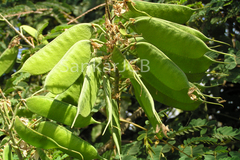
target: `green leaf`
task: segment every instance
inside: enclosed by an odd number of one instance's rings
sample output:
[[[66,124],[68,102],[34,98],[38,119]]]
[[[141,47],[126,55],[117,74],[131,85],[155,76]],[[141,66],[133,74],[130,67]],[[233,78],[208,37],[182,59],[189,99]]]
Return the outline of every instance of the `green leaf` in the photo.
[[[186,154],[191,156],[192,157],[197,157],[203,154],[204,153],[203,150],[204,146],[202,143],[201,145],[195,146],[187,146],[187,147],[183,149],[183,152],[187,153]],[[186,155],[181,152],[180,153],[181,157],[188,157]],[[182,149],[179,145],[179,149],[182,150]]]
[[[123,160],[137,160],[137,157],[129,155],[124,155],[122,159]]]
[[[155,154],[153,154],[153,159],[156,160],[154,159],[158,160],[162,160],[166,159],[164,160],[168,159],[164,156],[164,152],[165,153],[171,152],[169,151],[173,148],[172,147],[171,145],[174,145],[176,142],[177,141],[171,141],[167,142],[170,143],[168,144],[163,145],[159,145],[156,147],[153,146],[152,149],[153,150]],[[148,157],[150,159],[151,159],[149,155]],[[169,144],[170,144],[172,144],[170,145]]]
[[[18,48],[16,47],[11,47],[13,48],[8,48],[1,54],[0,59],[0,77],[5,73],[9,71],[13,66],[17,57],[18,52]]]
[[[2,146],[6,144],[8,142],[9,142],[10,137],[6,136],[7,137],[4,137],[1,141],[0,145]]]
[[[240,157],[240,153],[236,151],[232,151],[228,153],[232,156],[230,157],[238,157],[239,158]]]
[[[49,22],[46,22],[40,26],[37,30],[38,30],[38,33],[39,35],[42,34],[43,30],[48,26]]]
[[[147,136],[147,133],[144,133],[140,134],[137,138],[138,141],[142,140],[143,138]]]
[[[215,149],[216,152],[219,153],[227,153],[228,151],[227,150],[227,146],[217,146]]]
[[[191,126],[202,126],[206,124],[208,122],[206,121],[208,120],[199,118],[197,119],[192,119],[190,123],[188,124]]]
[[[140,150],[140,148],[142,145],[142,141],[135,141],[135,142],[128,144],[124,145],[122,149],[122,153],[123,155],[127,155],[132,156],[138,154]]]
[[[235,56],[236,55],[232,54],[230,55],[234,55],[234,56],[225,55],[224,58],[224,62],[228,63],[225,65],[226,69],[230,70],[234,69],[237,65],[237,62]]]
[[[216,160],[216,158],[212,155],[204,155],[204,160]]]
[[[30,26],[26,25],[22,25],[21,27],[20,25],[20,30],[22,34],[22,30],[26,31],[26,32],[37,40],[38,40],[38,31],[34,28]]]

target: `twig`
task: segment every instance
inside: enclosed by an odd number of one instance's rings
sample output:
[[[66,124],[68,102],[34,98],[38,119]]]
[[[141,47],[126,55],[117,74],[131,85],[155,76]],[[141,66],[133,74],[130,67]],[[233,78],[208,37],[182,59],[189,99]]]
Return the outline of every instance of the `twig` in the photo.
[[[52,11],[52,8],[48,9],[38,9],[35,11],[30,11],[22,12],[14,14],[4,16],[5,18],[17,16],[22,16],[20,15],[25,14],[38,13],[42,13],[42,11],[49,11],[47,10]]]
[[[147,129],[135,123],[128,121],[124,119],[120,118],[120,121],[123,122],[131,124],[137,127],[143,129],[141,130],[147,131]]]
[[[99,8],[100,7],[105,6],[106,3],[102,3],[104,4],[101,4],[85,12],[79,16],[74,19],[73,19],[66,24],[70,24],[80,18],[92,11]]]
[[[0,93],[2,97],[6,100],[6,97],[5,97],[3,92],[2,91],[0,87]]]
[[[105,0],[105,5],[106,3],[105,10],[105,14],[106,14],[105,18],[109,18],[107,19],[111,20],[111,15],[108,3],[108,0]],[[110,22],[111,22],[111,21],[110,20]]]
[[[184,154],[190,158],[192,158],[192,157],[178,148],[172,145],[166,141],[162,139],[162,141],[166,144],[170,145],[170,146]]]
[[[63,11],[59,11],[66,16],[71,20],[72,20],[76,23],[80,23],[78,21],[74,19],[75,18],[71,16],[67,13]]]
[[[31,42],[27,40],[27,38],[14,27],[4,16],[1,15],[3,14],[0,14],[0,18],[1,16],[2,18],[12,29],[24,39],[26,43],[27,43],[33,48],[35,48],[33,44],[31,44]]]

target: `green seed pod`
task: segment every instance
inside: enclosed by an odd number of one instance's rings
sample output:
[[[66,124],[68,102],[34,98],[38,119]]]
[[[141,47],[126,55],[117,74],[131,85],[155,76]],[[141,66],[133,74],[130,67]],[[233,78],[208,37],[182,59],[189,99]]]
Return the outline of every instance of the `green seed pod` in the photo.
[[[157,128],[160,127],[161,123],[162,123],[159,116],[156,111],[155,108],[153,99],[147,88],[146,88],[144,84],[141,80],[137,74],[134,76],[136,77],[135,79],[133,78],[130,79],[133,86],[135,95],[140,105],[143,109],[147,116],[154,130],[157,131]]]
[[[18,72],[28,72],[34,75],[38,75],[46,73],[52,69],[61,59],[68,50],[77,42],[81,40],[86,40],[91,38],[93,34],[94,30],[93,24],[87,23],[83,23],[74,26],[64,32],[36,53],[26,61],[22,67]]]
[[[190,18],[192,14],[193,14],[195,10],[186,6],[173,4],[154,3],[150,2],[138,1],[135,0],[131,2],[127,2],[127,3],[129,10],[130,11],[128,11],[122,15],[125,19],[133,18],[141,16],[145,16],[147,15],[141,12],[144,12],[153,17],[160,18],[170,21],[182,24],[186,23]]]
[[[214,63],[222,63],[224,62],[217,61],[211,58],[206,55],[201,56],[203,57],[197,58],[189,58],[174,54],[173,53],[165,52],[166,55],[185,73],[200,73],[204,72]]]
[[[74,44],[67,52],[63,57],[55,66],[46,77],[45,85],[44,87],[52,93],[57,94],[59,94],[63,92],[69,88],[79,77],[87,66],[90,60],[92,55],[91,50],[92,50],[91,41],[89,40],[81,40]]]
[[[142,79],[149,83],[150,85],[154,86],[155,89],[168,96],[171,97],[171,98],[184,103],[194,103],[188,95],[188,91],[190,87],[183,88],[180,90],[175,90],[167,86],[155,77],[157,76],[155,75],[150,72],[141,72],[140,70],[141,76],[142,74]],[[171,79],[168,81],[172,81],[172,83],[178,83],[177,79]],[[169,75],[175,74],[173,73],[169,73]]]
[[[197,30],[188,26],[187,26],[180,24],[169,21],[163,19],[159,19],[159,20],[165,22],[163,23],[168,23],[178,28],[179,29],[184,31],[195,36],[199,38],[203,41],[205,42],[210,41],[212,41],[223,44],[228,45],[227,43],[212,39],[209,38],[204,35],[204,34]]]
[[[27,104],[29,110],[37,114],[42,116],[59,122],[70,126],[72,123],[77,113],[77,107],[74,106],[67,103],[62,102],[54,99],[43,96],[34,96],[36,97],[31,97],[26,99],[26,106]],[[85,127],[89,125],[94,123],[98,123],[97,121],[93,119],[90,115],[87,117],[82,117],[80,114],[76,120],[74,127],[78,127],[80,128]]]
[[[148,69],[143,71],[141,67],[142,72],[149,72],[155,75],[156,79],[160,81],[165,85],[173,90],[174,90],[178,91],[189,87],[188,79],[182,70],[162,52],[156,47],[153,45],[147,42],[137,42],[135,46],[135,53],[136,51],[138,57],[141,59],[141,63],[146,63],[148,64],[144,64]]]
[[[168,106],[184,110],[185,111],[190,111],[194,110],[198,108],[202,102],[200,101],[192,101],[192,103],[186,103],[178,101],[175,99],[171,97],[164,94],[158,90],[156,90],[153,86],[148,83],[143,79],[144,80],[142,80],[145,85],[149,91],[153,98],[155,100]]]
[[[94,57],[96,58],[91,59],[88,66],[87,66],[85,75],[81,91],[80,95],[78,100],[77,113],[72,125],[75,123],[76,118],[80,115],[83,117],[87,117],[90,115],[95,103],[100,85],[100,82],[102,74],[102,58],[98,57]]]
[[[140,35],[149,42],[154,45],[158,48],[163,52],[169,53],[173,53],[184,57],[193,58],[199,58],[203,56],[206,52],[211,51],[222,54],[227,54],[214,50],[210,49],[202,40],[186,32],[175,27],[168,23],[163,22],[157,18],[142,17],[138,17],[131,25],[132,29],[137,33]]]
[[[188,78],[189,81],[192,82],[197,82],[201,80],[206,74],[205,72],[201,73],[185,73]]]
[[[115,65],[118,69],[121,75],[126,78],[134,78],[135,71],[134,70],[128,61],[117,47],[115,46],[113,50],[111,59],[112,59]]]
[[[65,148],[76,151],[76,152],[81,154],[83,156],[81,157],[77,154],[64,149],[64,150],[60,148],[60,150],[61,150],[68,154],[77,158],[86,160],[97,159],[101,159],[101,157],[93,146],[87,142],[76,136],[71,132],[62,126],[49,122],[45,121],[38,124],[36,131],[42,134],[51,138],[59,144]]]
[[[58,95],[52,94],[50,91],[46,96],[48,97],[57,99],[57,100],[65,102],[73,105],[76,106],[78,105],[78,101],[82,87],[83,83],[84,75],[83,77],[83,73],[67,90],[62,93]]]
[[[223,63],[225,62],[217,61],[211,58],[206,55],[203,55],[202,57],[195,59],[197,58],[189,58],[175,54],[168,52],[163,53],[170,58],[185,74],[198,73],[202,73],[206,71],[213,63]],[[140,37],[138,37],[137,40],[137,42],[147,42],[144,38]],[[134,45],[135,40],[133,39],[131,39],[131,41]],[[137,54],[133,51],[130,51],[131,54]]]
[[[39,133],[34,130],[29,128],[23,124],[19,118],[20,117],[16,117],[14,127],[16,131],[20,137],[21,138],[28,143],[36,147],[45,149],[49,149],[58,148],[59,146],[55,141],[48,137],[43,135],[44,134]]]
[[[8,48],[1,54],[0,59],[0,77],[5,73],[9,71],[11,69],[12,69],[13,66],[17,57],[18,52],[18,48],[16,47],[11,47],[13,48]]]

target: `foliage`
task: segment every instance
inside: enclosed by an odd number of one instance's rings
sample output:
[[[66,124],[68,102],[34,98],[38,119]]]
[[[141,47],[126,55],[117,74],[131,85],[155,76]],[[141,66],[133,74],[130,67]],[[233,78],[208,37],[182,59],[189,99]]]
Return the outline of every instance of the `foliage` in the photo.
[[[238,92],[239,80],[239,51],[240,47],[239,34],[239,1],[197,1],[193,0],[169,1],[162,0],[157,2],[182,4],[195,9],[183,24],[199,30],[211,39],[205,42],[209,48],[198,57],[191,53],[204,43],[194,36],[187,36],[193,39],[183,39],[184,30],[177,29],[171,24],[155,19],[158,8],[151,7],[150,12],[145,5],[141,6],[127,1],[105,5],[106,13],[104,15],[104,7],[74,21],[75,25],[68,23],[80,14],[105,1],[45,1],[37,2],[36,1],[4,1],[0,7],[1,18],[0,25],[0,66],[5,68],[0,73],[1,116],[0,120],[1,128],[0,132],[1,140],[1,158],[8,159],[80,159],[86,156],[95,159],[182,159],[239,159],[239,147],[238,142],[240,141]],[[177,57],[170,52],[175,46],[174,54],[181,47],[194,40],[197,44],[195,48],[187,47],[184,55]],[[142,72],[142,59],[149,59],[151,68],[149,72]],[[204,57],[204,71],[191,73],[202,67],[196,59]],[[179,14],[173,16],[169,14],[173,21],[179,22]],[[52,109],[60,106],[66,107],[65,111]],[[131,9],[127,14],[121,14],[122,9]],[[86,127],[71,127],[82,122]],[[45,105],[40,109],[34,110],[38,105]],[[78,65],[88,63],[79,70]],[[163,31],[160,35],[155,26]],[[70,71],[60,72],[67,67]],[[185,55],[184,62],[179,59]],[[16,33],[15,28],[19,29],[20,33]],[[212,60],[207,64],[207,57]],[[164,39],[164,33],[169,35]],[[46,114],[47,107],[51,108]],[[18,49],[18,56],[14,51]]]

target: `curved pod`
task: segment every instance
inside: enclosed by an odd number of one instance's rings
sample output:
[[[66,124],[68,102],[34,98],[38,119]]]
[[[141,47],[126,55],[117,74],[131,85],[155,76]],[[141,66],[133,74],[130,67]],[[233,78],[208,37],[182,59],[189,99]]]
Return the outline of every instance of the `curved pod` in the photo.
[[[26,106],[27,104],[29,110],[37,114],[47,118],[51,119],[69,126],[72,125],[73,120],[77,113],[77,107],[74,106],[67,103],[62,102],[54,99],[43,96],[34,96],[36,97],[31,97],[27,99],[26,100]],[[90,115],[87,117],[82,117],[80,114],[76,120],[74,127],[78,127],[80,128],[85,127],[89,125],[95,123],[99,123],[93,119]]]
[[[17,57],[18,52],[18,48],[15,46],[11,48],[8,48],[1,54],[0,59],[0,77],[5,73],[9,71],[12,67],[13,66],[15,61]]]
[[[191,111],[196,109],[203,103],[200,101],[193,101],[193,103],[187,103],[181,102],[169,96],[168,96],[157,90],[151,85],[144,80],[143,81],[143,82],[149,91],[153,98],[155,100],[159,102],[168,106],[184,110],[185,111]]]
[[[146,66],[150,69],[145,71],[145,72],[149,72],[156,76],[156,78],[160,81],[165,85],[174,90],[181,90],[185,88],[189,88],[189,85],[188,80],[186,76],[182,70],[162,52],[152,44],[145,42],[138,42],[140,43],[136,43],[135,48],[136,54],[137,52],[138,57],[140,57],[141,61],[146,61],[145,67]]]
[[[68,50],[77,42],[81,40],[89,39],[91,38],[94,31],[94,29],[93,24],[87,23],[83,23],[74,26],[64,32],[32,56],[28,59],[27,60],[22,67],[18,72],[28,72],[34,75],[38,75],[46,73],[52,69],[61,59]]]
[[[78,105],[78,101],[81,91],[83,83],[84,76],[83,75],[85,74],[82,74],[67,90],[62,93],[58,95],[52,94],[50,91],[46,96],[48,97],[57,99],[57,100],[65,102],[73,105],[76,106]]]
[[[158,20],[165,22],[163,23],[168,23],[178,28],[179,29],[184,31],[195,36],[199,38],[203,41],[205,42],[208,41],[212,41],[223,44],[228,45],[230,45],[224,42],[212,39],[209,38],[204,35],[204,34],[197,30],[188,26],[176,23],[162,19],[160,19]]]
[[[144,84],[138,76],[139,75],[135,75],[136,79],[132,78],[130,79],[133,86],[135,95],[140,105],[143,109],[147,116],[154,130],[157,131],[157,129],[160,125],[162,123],[159,116],[156,111],[155,108],[153,99],[147,88],[146,88]]]
[[[123,77],[128,78],[134,78],[134,73],[135,75],[134,71],[135,72],[131,65],[118,48],[115,46],[113,50],[111,58],[113,61],[115,65],[118,69],[121,75],[123,75]]]
[[[133,5],[137,10],[145,12],[151,16],[154,17],[160,18],[174,22],[182,24],[186,23],[190,18],[192,14],[193,14],[195,10],[186,6],[173,4],[154,3],[150,2],[138,1],[135,0],[131,2],[127,2],[129,9],[129,11],[123,14],[123,17],[126,19],[133,18],[141,16],[146,16],[146,14],[139,12],[135,11],[131,5]]]
[[[199,58],[203,56],[206,52],[211,51],[219,53],[222,53],[209,48],[202,40],[198,38],[167,23],[164,23],[157,18],[141,17],[131,24],[132,29],[138,34],[143,36],[142,37],[165,53],[169,52],[172,53],[189,58]]]
[[[101,159],[101,158],[97,151],[92,145],[80,138],[76,136],[71,132],[62,126],[46,121],[42,122],[40,122],[37,127],[36,131],[51,138],[59,144],[65,148],[70,149],[68,150],[67,150],[59,148],[68,154],[78,158],[81,159],[87,160],[96,159]],[[79,157],[78,154],[69,151],[69,150],[73,150],[82,155],[82,157]]]
[[[20,117],[16,117],[15,120],[14,127],[19,136],[25,141],[30,144],[36,147],[46,149],[50,149],[57,148],[60,146],[50,138],[46,136],[42,135],[44,134],[39,133],[34,130],[29,128],[23,124],[19,118]]]
[[[141,76],[142,74],[142,79],[149,83],[150,85],[154,86],[155,89],[170,97],[172,97],[171,98],[184,103],[193,103],[194,101],[190,99],[190,97],[188,95],[188,91],[190,87],[183,88],[180,90],[175,90],[170,88],[164,84],[159,80],[155,77],[157,76],[155,75],[150,72],[140,72]],[[178,82],[174,82],[174,80],[171,82],[176,83]]]
[[[79,77],[87,66],[90,60],[92,55],[91,50],[92,50],[91,41],[89,40],[81,40],[76,43],[72,46],[58,63],[54,67],[47,76],[46,78],[45,85],[44,87],[52,93],[57,94],[59,94],[63,92],[69,88]]]

